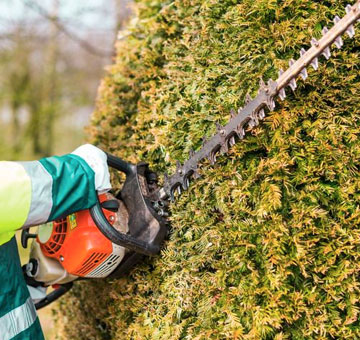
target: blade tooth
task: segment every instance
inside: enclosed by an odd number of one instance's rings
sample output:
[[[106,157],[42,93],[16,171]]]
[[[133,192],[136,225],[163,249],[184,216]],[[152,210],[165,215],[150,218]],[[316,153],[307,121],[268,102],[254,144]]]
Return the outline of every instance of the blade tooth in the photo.
[[[351,12],[352,10],[352,6],[349,4],[348,3],[345,9],[347,14]]]
[[[247,105],[252,99],[249,93],[247,93],[245,99],[245,105]]]
[[[263,79],[261,77],[260,79],[259,86],[259,90],[257,96],[261,91],[265,91],[266,93],[267,89],[266,85]]]
[[[289,67],[290,67],[295,64],[295,60],[294,59],[290,59],[289,62]]]
[[[311,45],[317,47],[319,47],[319,43],[317,39],[313,38],[311,40]]]
[[[212,158],[212,165],[214,165],[216,163],[217,159],[216,151],[215,153],[214,151]]]
[[[346,31],[346,32],[351,40],[355,35],[355,29],[353,25],[350,25]]]
[[[259,81],[260,88],[265,88],[265,86],[266,86],[264,81],[261,77],[260,79],[260,83]]]
[[[259,121],[257,115],[255,114],[254,113],[251,117],[249,122],[248,125],[250,128],[251,130],[254,126],[255,127],[259,125]]]
[[[336,25],[341,19],[340,17],[336,15],[333,20]]]
[[[318,58],[314,58],[311,63],[311,65],[315,71],[317,71],[319,67],[319,65]]]
[[[289,86],[294,93],[297,87],[297,84],[295,78],[292,78],[289,83]]]
[[[216,125],[217,133],[220,134],[221,137],[225,137],[226,135],[226,131],[224,127],[220,124],[219,123],[215,123]]]
[[[201,176],[198,171],[199,170],[195,170],[193,174],[194,179],[198,179],[202,177]]]
[[[269,90],[274,90],[277,85],[276,81],[275,81],[271,78],[270,78],[267,83],[267,86]]]
[[[306,54],[306,51],[303,47],[300,51],[300,55],[301,57]]]
[[[179,160],[176,161],[176,166],[177,172],[181,171],[182,166]]]
[[[223,154],[228,153],[229,149],[228,141],[225,141],[222,145],[220,149],[220,153]]]
[[[184,191],[188,190],[189,186],[190,186],[190,182],[188,177],[184,177],[183,184],[182,182],[182,187]]]
[[[206,146],[205,145],[208,141],[206,137],[203,137],[202,140],[202,146]]]
[[[281,77],[284,72],[283,68],[282,70],[281,68],[278,73],[280,78],[280,75]]]
[[[163,180],[165,189],[166,187],[170,187],[170,178],[168,173],[166,172],[163,173]]]
[[[215,164],[217,160],[217,154],[220,150],[221,149],[217,150],[216,152],[213,152],[213,160]]]
[[[235,131],[241,141],[245,136],[245,131],[243,127],[241,126],[237,128],[236,131]]]
[[[229,143],[231,147],[235,145],[236,143],[235,136],[233,136],[229,139]]]
[[[334,43],[337,48],[340,49],[342,48],[343,44],[343,42],[342,37],[339,36],[335,41]]]
[[[279,92],[279,96],[282,101],[284,101],[286,97],[286,92],[284,88],[282,88]]]
[[[195,153],[196,152],[192,149],[190,149],[189,154],[189,159],[193,157]]]
[[[275,107],[275,103],[274,99],[270,97],[270,99],[269,97],[266,103],[267,106],[270,111],[274,111]]]
[[[216,163],[217,156],[216,158],[216,152],[211,151],[208,157],[209,160],[212,166],[213,165]]]
[[[230,114],[232,120],[236,115],[236,111],[233,109],[231,109]]]
[[[248,123],[248,127],[251,129],[255,127],[255,123],[254,123],[253,119],[250,119]]]
[[[308,77],[308,73],[306,68],[303,68],[300,73],[301,78],[305,81]]]
[[[328,48],[325,48],[322,54],[327,60],[329,60],[331,56],[331,52],[330,47],[326,47]]]
[[[178,195],[181,195],[182,191],[182,189],[181,185],[178,185],[177,187],[177,191]]]
[[[243,107],[239,107],[237,112],[239,113],[237,114],[241,113],[241,112],[243,109]]]
[[[216,128],[218,133],[219,132],[223,129],[223,128],[221,124],[217,122],[215,122]]]
[[[175,200],[175,188],[171,188],[170,193],[170,198],[171,202],[174,202]]]
[[[325,25],[322,30],[322,32],[323,36],[327,34],[329,30]]]
[[[263,120],[265,117],[265,110],[263,109],[262,108],[259,112],[259,119]]]
[[[254,120],[256,124],[257,127],[260,123],[258,112],[257,111],[254,115]]]

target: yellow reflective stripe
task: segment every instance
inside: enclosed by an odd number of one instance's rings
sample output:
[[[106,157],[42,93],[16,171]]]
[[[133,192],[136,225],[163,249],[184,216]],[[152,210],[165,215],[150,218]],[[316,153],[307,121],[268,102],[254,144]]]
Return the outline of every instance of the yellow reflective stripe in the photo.
[[[0,244],[4,243],[4,239],[11,238],[10,234],[13,234],[14,231],[24,225],[25,222],[29,213],[31,201],[31,179],[27,174],[23,166],[14,162],[8,162],[2,161],[0,164]]]
[[[14,235],[15,235],[15,231],[11,231],[13,232],[9,232],[1,233],[0,236],[0,246],[6,243],[11,240]]]

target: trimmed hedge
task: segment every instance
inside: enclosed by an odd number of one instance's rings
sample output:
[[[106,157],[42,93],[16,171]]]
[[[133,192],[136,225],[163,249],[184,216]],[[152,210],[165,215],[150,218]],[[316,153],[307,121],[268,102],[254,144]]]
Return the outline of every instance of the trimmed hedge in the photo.
[[[172,207],[172,233],[161,255],[140,265],[126,279],[82,282],[60,303],[59,322],[63,339],[352,339],[360,337],[359,309],[360,231],[359,117],[360,101],[359,55],[360,43],[358,34],[355,39],[344,38],[345,46],[326,63],[322,57],[319,72],[309,71],[310,76],[306,83],[299,81],[299,88],[267,116],[266,120],[213,166],[204,161],[202,169],[203,176]],[[302,47],[308,48],[311,36],[320,37],[323,25],[331,26],[334,15],[344,15],[347,1],[257,0],[185,0],[179,1],[137,0],[138,20],[127,38],[118,42],[116,59],[100,87],[98,102],[90,130],[92,141],[105,149],[133,162],[146,160],[158,171],[174,171],[176,159],[184,161],[190,148],[199,149],[202,135],[211,136],[215,131],[215,122],[224,123],[229,119],[230,109],[242,106],[247,92],[253,95],[257,92],[260,77],[276,79],[278,68],[285,68],[290,58],[297,58]]]

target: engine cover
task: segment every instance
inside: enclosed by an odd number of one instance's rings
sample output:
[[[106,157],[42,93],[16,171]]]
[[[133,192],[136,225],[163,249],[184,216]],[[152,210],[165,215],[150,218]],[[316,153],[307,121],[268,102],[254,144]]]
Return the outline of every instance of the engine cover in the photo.
[[[83,210],[44,226],[40,226],[36,240],[40,245],[42,253],[47,257],[56,259],[66,271],[70,275],[89,278],[101,278],[106,277],[115,270],[124,257],[126,252],[125,248],[113,243],[102,234],[95,224],[90,214],[89,210]],[[104,214],[111,225],[120,232],[128,233],[128,213],[122,201],[117,199],[110,194],[101,194],[99,199],[103,207]],[[115,203],[115,208],[113,204],[106,204],[109,203]]]

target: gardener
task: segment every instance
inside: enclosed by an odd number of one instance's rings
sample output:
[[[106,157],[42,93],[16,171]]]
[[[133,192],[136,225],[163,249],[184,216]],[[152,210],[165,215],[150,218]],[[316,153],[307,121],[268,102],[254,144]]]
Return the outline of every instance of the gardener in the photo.
[[[44,339],[34,306],[22,274],[15,238],[15,230],[41,224],[78,211],[92,207],[96,202],[96,191],[104,192],[110,189],[110,178],[106,160],[106,154],[98,148],[88,144],[80,147],[71,154],[59,157],[55,156],[31,162],[0,162],[0,195],[1,199],[0,212],[0,340],[6,340],[14,338],[18,340],[33,340]]]

